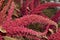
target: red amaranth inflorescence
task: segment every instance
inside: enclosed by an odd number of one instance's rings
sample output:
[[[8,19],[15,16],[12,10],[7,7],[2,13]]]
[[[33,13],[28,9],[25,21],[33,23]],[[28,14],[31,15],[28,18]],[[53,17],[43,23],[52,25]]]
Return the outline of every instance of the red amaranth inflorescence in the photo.
[[[8,0],[7,6],[6,4],[0,12],[0,25],[1,25],[4,23],[2,22],[6,20],[5,15],[6,17],[6,13],[10,5],[12,0]]]
[[[40,11],[41,11],[50,7],[56,7],[60,6],[60,4],[58,3],[52,3],[48,2],[48,3],[38,5],[35,9],[34,7],[34,10],[32,10],[31,14],[34,13],[34,14],[39,12]]]
[[[3,40],[3,38],[0,34],[0,40]]]
[[[49,25],[55,25],[57,29],[57,27],[58,27],[56,23],[55,22],[51,20],[38,15],[28,15],[24,16],[19,19],[13,20],[15,21],[8,20],[3,24],[3,28],[7,31],[7,34],[14,35],[14,34],[17,35],[21,35],[23,32],[24,37],[25,36],[29,34],[32,35],[36,35],[37,37],[42,36],[47,34],[45,33],[49,32],[47,31],[49,27]],[[29,29],[24,26],[26,26],[30,24],[31,23],[37,23],[35,22],[41,23],[50,24],[45,28],[48,28],[44,31],[46,32],[40,33],[42,32],[37,32],[32,29]],[[45,20],[44,21],[44,19],[45,19]],[[38,21],[37,22],[37,20],[38,20]],[[9,27],[8,28],[8,26],[9,26]]]
[[[59,3],[50,3],[50,2],[46,2],[41,4],[41,5],[40,0],[20,0],[20,1],[18,0],[19,2],[21,2],[21,8],[19,12],[22,15],[22,17],[17,18],[13,20],[13,17],[12,17],[14,13],[14,11],[16,11],[15,9],[16,9],[16,5],[15,4],[16,4],[15,1],[17,1],[17,0],[8,0],[5,6],[1,9],[1,11],[0,11],[0,24],[2,26],[2,28],[6,30],[6,32],[5,35],[2,35],[3,32],[1,32],[1,35],[0,35],[0,40],[2,40],[3,37],[3,40],[4,40],[3,36],[17,37],[16,36],[20,36],[20,37],[22,36],[22,37],[27,37],[28,39],[31,39],[31,40],[45,40],[46,38],[47,40],[57,40],[57,39],[60,40],[59,37],[60,36],[59,30],[58,30],[58,24],[57,23],[58,20],[60,20],[59,17],[60,17],[60,10],[57,10],[57,13],[53,17],[50,18],[48,18],[48,16],[44,15],[44,13],[42,11],[48,8],[56,8],[56,7],[59,7],[60,5]],[[30,29],[28,27],[29,24],[34,24],[34,23],[45,24],[46,26],[42,27],[45,28],[45,31],[44,32],[37,31],[33,29]],[[0,0],[0,7],[2,7],[3,3],[5,0]],[[47,36],[49,33],[48,32],[50,32],[53,33],[53,31],[54,31],[54,34],[52,34],[50,36]],[[50,27],[52,26],[52,31]],[[6,14],[6,12],[9,12]],[[53,30],[55,28],[56,30]],[[55,33],[55,31],[57,32]],[[0,30],[0,31],[2,31]],[[20,15],[19,16],[20,16]],[[53,26],[54,25],[54,26]]]
[[[13,18],[11,18],[13,14],[15,8],[15,4],[16,3],[12,2],[9,10],[8,11],[8,17],[7,15],[6,20],[11,20]]]

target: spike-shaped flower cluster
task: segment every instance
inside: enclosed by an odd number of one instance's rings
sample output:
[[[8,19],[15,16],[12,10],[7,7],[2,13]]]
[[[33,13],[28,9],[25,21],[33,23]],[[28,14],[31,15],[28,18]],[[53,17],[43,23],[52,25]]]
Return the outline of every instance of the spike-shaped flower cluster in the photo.
[[[8,0],[7,3],[5,4],[5,6],[2,5],[4,4],[5,0],[0,0],[0,9],[1,11],[0,11],[0,24],[2,26],[2,29],[0,29],[1,34],[0,34],[1,36],[0,36],[0,40],[4,40],[4,36],[16,37],[16,36],[25,37],[31,40],[44,40],[47,39],[47,40],[57,40],[58,39],[59,40],[59,36],[60,36],[60,34],[59,31],[58,31],[59,29],[58,29],[58,23],[57,23],[60,19],[59,18],[60,18],[60,10],[57,10],[56,14],[50,18],[43,13],[43,10],[47,9],[47,8],[56,8],[56,7],[59,7],[60,5],[59,3],[51,3],[51,2],[46,2],[46,3],[43,3],[41,4],[40,0],[18,0],[19,3],[22,4],[20,5],[22,7],[19,9],[17,11],[19,10],[19,12],[17,12],[17,15],[19,13],[19,15],[21,15],[22,16],[14,19],[12,17],[14,15],[14,12],[17,9],[15,4],[18,4],[14,2],[17,1],[17,0]],[[33,29],[28,28],[28,25],[30,25],[30,24],[39,23],[39,24],[45,24],[46,26],[43,26],[43,28],[45,28],[45,31],[44,32],[41,32],[41,31],[37,31]],[[6,32],[4,33],[4,31],[2,29],[6,30]],[[49,34],[51,35],[49,36]],[[3,9],[2,6],[3,6]],[[48,33],[48,32],[50,32]],[[53,33],[55,33],[53,34]],[[57,34],[59,34],[57,35]],[[56,37],[56,36],[58,36]],[[20,2],[19,1],[20,1]],[[52,28],[51,28],[52,27]],[[3,32],[2,31],[3,31]],[[51,34],[50,33],[51,33]],[[4,34],[4,35],[3,35]],[[48,35],[48,36],[47,35]],[[52,35],[52,36],[51,36]],[[54,37],[54,38],[53,38]]]

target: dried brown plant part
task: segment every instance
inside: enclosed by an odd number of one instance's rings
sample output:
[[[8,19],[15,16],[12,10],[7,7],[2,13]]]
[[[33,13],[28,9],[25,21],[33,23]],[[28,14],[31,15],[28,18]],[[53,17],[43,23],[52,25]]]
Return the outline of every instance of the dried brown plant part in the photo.
[[[19,17],[17,13],[20,13],[20,11],[15,4],[15,9],[13,15],[17,17]]]
[[[20,12],[20,10],[15,7],[15,10],[18,12]]]
[[[51,29],[48,30],[52,33],[50,34],[54,34],[53,30]]]
[[[49,38],[45,35],[43,36],[42,37],[42,38],[47,39]]]
[[[16,38],[14,38],[7,36],[2,37],[5,39],[3,40],[19,40]]]
[[[16,11],[15,10],[12,16],[14,16],[19,17]]]
[[[2,28],[4,27],[0,26],[0,30],[2,33],[6,33],[6,30]]]
[[[40,40],[41,37],[39,38],[40,37],[30,36],[27,35],[26,37],[31,40]]]

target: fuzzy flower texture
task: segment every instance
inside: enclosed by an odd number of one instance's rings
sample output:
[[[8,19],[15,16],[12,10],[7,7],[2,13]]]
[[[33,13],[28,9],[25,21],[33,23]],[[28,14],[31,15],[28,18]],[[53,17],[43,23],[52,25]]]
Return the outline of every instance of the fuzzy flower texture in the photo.
[[[0,40],[6,40],[4,37],[6,36],[14,38],[19,37],[25,38],[24,39],[25,40],[60,40],[59,36],[60,38],[60,29],[59,25],[60,25],[59,23],[60,19],[60,10],[57,8],[60,7],[60,3],[52,2],[44,2],[46,1],[42,2],[41,0],[0,0]],[[47,9],[56,9],[55,14],[51,13],[50,14],[53,14],[53,16],[49,17],[46,15],[45,14],[43,11]],[[34,25],[35,23],[35,26],[30,26],[33,25]],[[23,40],[23,39],[19,39],[22,40]],[[48,14],[49,16],[49,12]],[[37,28],[36,26],[37,24]]]

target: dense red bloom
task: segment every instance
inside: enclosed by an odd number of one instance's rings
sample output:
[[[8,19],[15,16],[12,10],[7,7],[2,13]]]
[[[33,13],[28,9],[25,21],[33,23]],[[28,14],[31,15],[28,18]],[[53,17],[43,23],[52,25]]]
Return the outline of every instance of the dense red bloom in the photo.
[[[0,34],[0,40],[3,40],[3,38]]]
[[[12,18],[13,13],[15,8],[15,4],[16,3],[12,2],[9,10],[8,11],[8,15],[6,19],[9,20],[13,19]]]
[[[16,22],[17,24],[22,26],[23,24],[25,26],[31,23],[37,23],[35,22],[46,24],[55,25],[57,29],[57,24],[53,21],[49,19],[39,15],[27,15],[20,18],[21,19],[16,19]],[[37,22],[37,20],[38,20],[38,21]]]
[[[4,20],[5,22],[6,17],[5,19],[6,13],[10,5],[12,0],[8,0],[7,6],[6,4],[0,12],[0,25],[4,24],[3,23]]]
[[[28,0],[24,0],[24,1],[21,0],[21,4],[22,4],[21,7],[20,14],[21,12],[22,16],[23,17],[17,18],[14,20],[13,21],[12,16],[13,14],[15,7],[16,9],[15,4],[13,0],[8,0],[7,4],[4,6],[0,12],[1,16],[0,14],[0,25],[2,25],[3,29],[7,30],[6,31],[6,34],[4,35],[13,37],[17,36],[21,36],[25,37],[36,40],[45,40],[40,37],[42,37],[47,35],[49,30],[51,26],[51,25],[55,25],[51,27],[53,28],[51,29],[55,29],[52,27],[55,27],[56,30],[53,30],[57,32],[56,33],[51,35],[50,36],[48,39],[49,40],[58,40],[56,39],[60,40],[59,38],[60,34],[59,32],[60,28],[58,31],[58,26],[57,21],[60,20],[59,16],[60,18],[60,10],[58,11],[57,11],[56,15],[55,15],[51,18],[49,18],[45,15],[44,15],[42,11],[48,8],[52,8],[59,7],[60,5],[59,3],[52,3],[48,2],[46,3],[40,4],[39,0],[30,0],[32,1]],[[27,25],[32,24],[34,23],[44,24],[47,25],[42,28],[46,27],[46,28],[44,32],[36,31],[32,29],[29,29]],[[3,2],[4,1],[6,0],[1,0],[0,3],[0,8],[2,6]],[[0,39],[2,39],[2,35],[1,33]],[[8,13],[7,14],[9,15],[6,15],[6,13],[7,11]],[[10,5],[11,3],[11,7]],[[20,0],[18,0],[18,1],[19,1]],[[2,3],[1,4],[1,2],[2,2]],[[6,20],[5,21],[5,19],[6,19]]]
[[[58,27],[56,23],[53,21],[47,18],[42,17],[44,16],[36,15],[27,15],[20,18],[21,19],[12,20],[8,20],[4,23],[2,27],[8,32],[6,33],[12,36],[15,35],[15,36],[18,35],[19,36],[20,35],[21,36],[34,35],[38,37],[41,36],[46,35],[47,31],[48,33],[49,25],[55,25],[56,27],[57,28]],[[49,24],[46,28],[45,32],[41,33],[41,32],[34,31],[33,29],[27,29],[29,28],[25,27],[31,23],[34,24],[32,23],[37,23],[35,22],[42,23]],[[38,20],[38,21],[37,22],[37,20]],[[56,29],[56,30],[57,30],[57,29]]]

